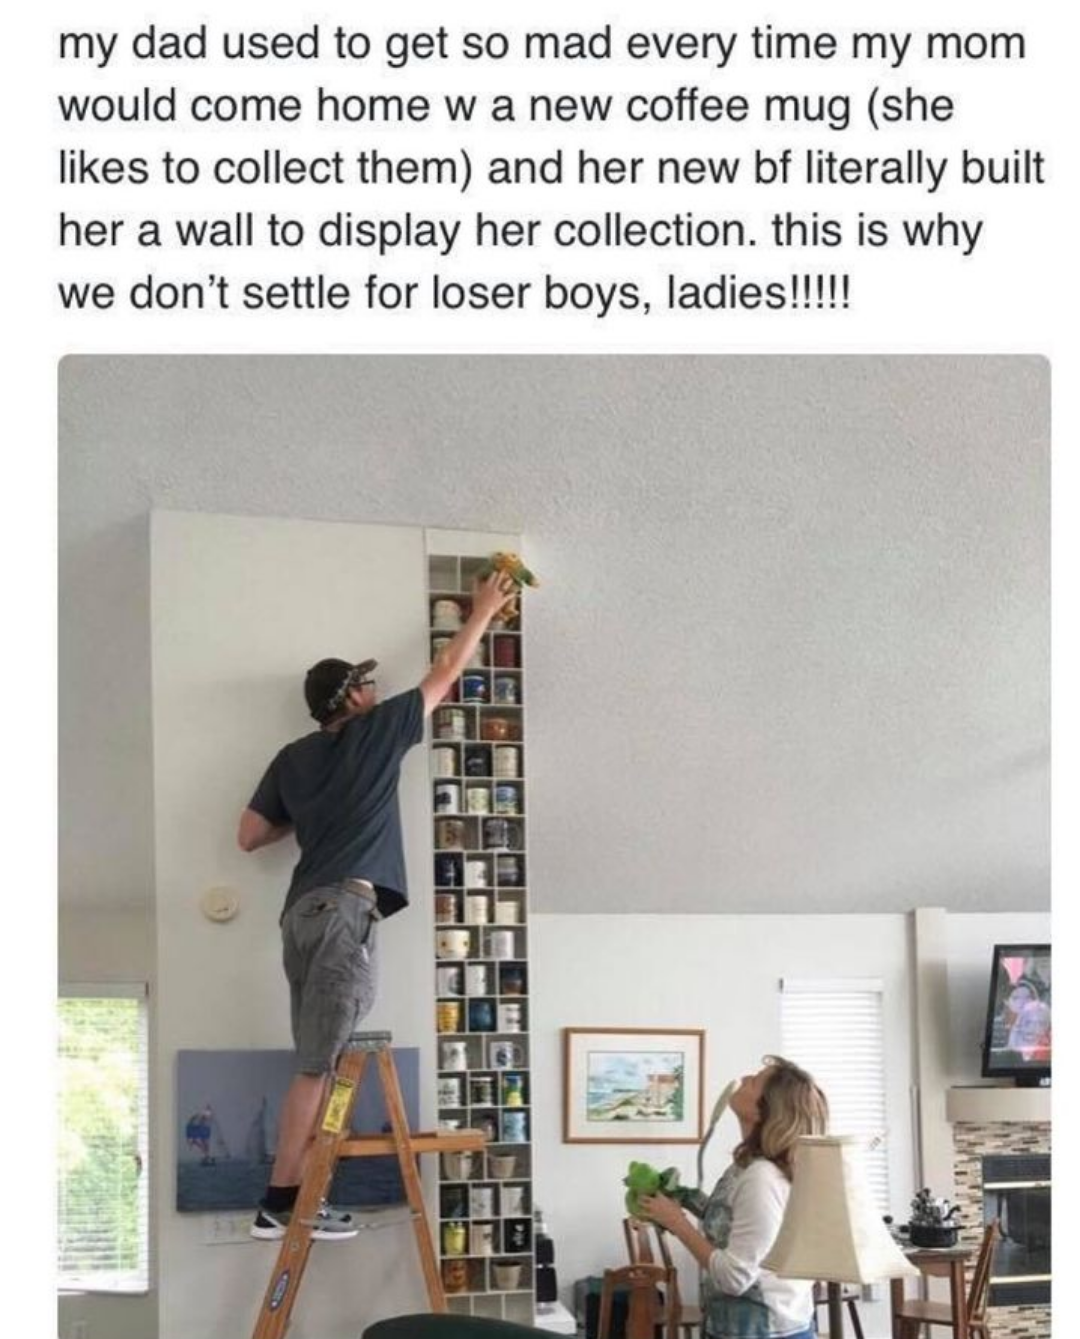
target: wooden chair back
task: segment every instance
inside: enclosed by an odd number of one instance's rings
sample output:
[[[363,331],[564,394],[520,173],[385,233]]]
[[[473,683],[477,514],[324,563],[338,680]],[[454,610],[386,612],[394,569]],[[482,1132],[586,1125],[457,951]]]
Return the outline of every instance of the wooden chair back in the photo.
[[[638,1263],[604,1271],[599,1312],[598,1339],[611,1339],[611,1320],[613,1299],[617,1290],[624,1289],[628,1293],[625,1339],[654,1339],[656,1326],[667,1324],[670,1308],[665,1306],[663,1297],[670,1285],[670,1272],[661,1265]]]
[[[994,1249],[997,1240],[1001,1233],[1000,1220],[996,1219],[985,1228],[971,1278],[967,1305],[968,1321],[984,1321],[986,1314]]]
[[[642,1263],[647,1264],[656,1263],[652,1248],[653,1225],[647,1221],[628,1216],[623,1218],[623,1229],[630,1263]]]
[[[678,1270],[672,1256],[669,1234],[654,1223],[626,1216],[623,1220],[623,1230],[631,1263],[651,1264],[658,1263],[666,1270],[668,1278],[664,1291],[664,1303],[658,1323],[664,1327],[664,1334],[674,1337],[681,1332],[687,1334],[700,1326],[700,1312],[696,1306],[684,1306],[680,1294]]]

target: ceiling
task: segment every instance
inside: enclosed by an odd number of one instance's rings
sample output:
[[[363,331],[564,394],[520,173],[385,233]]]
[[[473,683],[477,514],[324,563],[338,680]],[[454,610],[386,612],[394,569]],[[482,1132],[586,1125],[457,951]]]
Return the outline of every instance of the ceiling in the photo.
[[[152,881],[147,519],[153,508],[519,532],[545,587],[530,597],[530,760],[534,904],[539,911],[827,912],[900,910],[924,904],[959,910],[1033,910],[1049,906],[1049,366],[1036,358],[384,357],[356,358],[67,358],[60,369],[61,898],[84,905],[137,906]]]

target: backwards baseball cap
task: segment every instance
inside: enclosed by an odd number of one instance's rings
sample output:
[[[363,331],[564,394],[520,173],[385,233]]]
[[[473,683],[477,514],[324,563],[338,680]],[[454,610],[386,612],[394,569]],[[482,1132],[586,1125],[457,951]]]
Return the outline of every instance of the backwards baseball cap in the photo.
[[[305,699],[311,715],[318,723],[324,723],[332,718],[343,706],[350,690],[358,687],[377,665],[377,660],[368,659],[356,664],[342,659],[328,658],[319,661],[307,671],[304,684]]]

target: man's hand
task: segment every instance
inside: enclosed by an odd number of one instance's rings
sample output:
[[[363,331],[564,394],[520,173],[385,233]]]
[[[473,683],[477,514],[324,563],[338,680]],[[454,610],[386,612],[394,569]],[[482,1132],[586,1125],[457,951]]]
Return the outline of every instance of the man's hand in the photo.
[[[517,586],[510,576],[503,572],[495,571],[483,580],[478,579],[474,582],[472,592],[472,606],[473,612],[483,618],[486,626],[513,597]]]
[[[420,686],[424,702],[424,715],[429,716],[443,699],[453,683],[462,672],[493,618],[513,596],[516,588],[512,578],[501,572],[493,572],[487,578],[474,582],[471,613],[465,624],[455,635],[450,644],[441,651]]]

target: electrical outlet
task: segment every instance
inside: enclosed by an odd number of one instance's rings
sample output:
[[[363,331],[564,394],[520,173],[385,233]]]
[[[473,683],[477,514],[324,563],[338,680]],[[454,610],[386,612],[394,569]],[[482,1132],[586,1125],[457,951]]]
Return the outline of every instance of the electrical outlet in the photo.
[[[214,1215],[206,1219],[204,1225],[204,1243],[210,1245],[238,1244],[250,1241],[250,1230],[252,1215],[250,1211],[242,1214],[230,1214]]]

